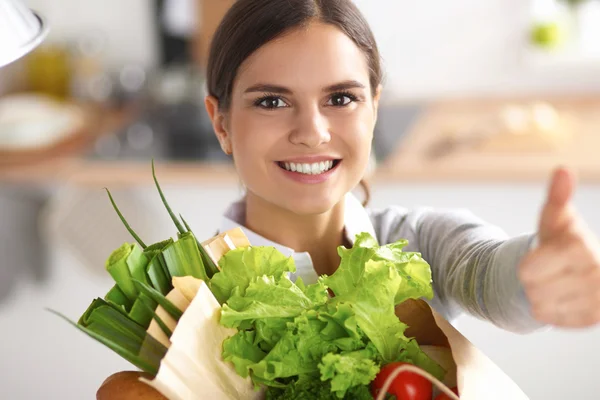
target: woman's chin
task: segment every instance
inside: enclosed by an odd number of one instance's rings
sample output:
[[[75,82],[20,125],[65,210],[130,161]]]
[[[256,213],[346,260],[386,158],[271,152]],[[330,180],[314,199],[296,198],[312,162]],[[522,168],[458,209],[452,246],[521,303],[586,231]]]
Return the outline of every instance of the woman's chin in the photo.
[[[285,208],[295,214],[307,216],[324,214],[332,210],[339,203],[341,199],[339,196],[334,196],[330,191],[329,193],[320,195],[311,194],[311,195],[290,196],[286,201]]]

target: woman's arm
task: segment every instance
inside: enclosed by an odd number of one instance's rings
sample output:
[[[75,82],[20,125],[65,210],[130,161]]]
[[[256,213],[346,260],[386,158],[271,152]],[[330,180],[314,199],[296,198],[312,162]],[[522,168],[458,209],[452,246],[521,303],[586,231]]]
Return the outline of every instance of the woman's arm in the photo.
[[[433,303],[440,304],[448,310],[461,309],[479,318],[487,320],[504,329],[515,332],[524,333],[533,331],[544,326],[533,318],[528,301],[517,273],[518,264],[531,249],[536,235],[523,235],[511,238],[501,229],[482,220],[466,210],[437,210],[425,208],[410,212],[400,208],[393,207],[371,215],[381,240],[388,243],[404,238],[410,240],[406,251],[418,251],[431,266],[434,290],[437,298]]]
[[[140,381],[139,378],[142,377],[149,379],[153,379],[150,375],[142,372],[132,371],[123,371],[114,374],[107,378],[98,390],[96,396],[96,400],[168,400],[163,395],[150,386]]]

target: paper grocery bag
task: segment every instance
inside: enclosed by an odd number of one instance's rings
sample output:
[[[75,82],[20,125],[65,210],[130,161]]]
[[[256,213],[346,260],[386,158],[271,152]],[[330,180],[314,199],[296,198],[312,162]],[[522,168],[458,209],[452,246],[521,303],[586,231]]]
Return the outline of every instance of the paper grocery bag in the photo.
[[[458,388],[461,400],[530,400],[523,391],[507,375],[443,317],[427,305],[437,326],[446,337],[449,345],[454,363],[455,370],[450,369],[446,384],[450,387],[455,384]],[[435,359],[435,355],[428,350],[427,353]],[[442,346],[432,346],[439,348]]]

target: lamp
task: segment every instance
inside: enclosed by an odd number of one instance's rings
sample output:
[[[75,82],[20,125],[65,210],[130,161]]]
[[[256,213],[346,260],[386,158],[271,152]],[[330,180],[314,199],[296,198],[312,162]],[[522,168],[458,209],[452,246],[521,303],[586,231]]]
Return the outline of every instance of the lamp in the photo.
[[[0,68],[15,61],[31,51],[43,41],[48,32],[48,27],[46,21],[37,13],[31,10],[22,3],[21,0],[0,0]]]

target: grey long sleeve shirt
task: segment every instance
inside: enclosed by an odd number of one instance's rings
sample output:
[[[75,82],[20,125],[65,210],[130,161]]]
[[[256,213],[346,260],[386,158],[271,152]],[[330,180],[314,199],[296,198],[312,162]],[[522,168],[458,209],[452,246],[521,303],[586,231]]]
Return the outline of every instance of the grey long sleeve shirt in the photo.
[[[466,210],[437,210],[426,208],[411,211],[398,207],[390,207],[383,210],[368,211],[380,244],[394,242],[400,239],[407,239],[409,243],[405,250],[420,252],[431,267],[435,297],[429,304],[449,319],[453,319],[463,311],[490,322],[506,330],[521,333],[526,333],[543,327],[531,316],[529,304],[517,275],[517,268],[523,256],[533,247],[536,238],[534,234],[518,236],[511,238],[501,229],[482,220]]]
[[[450,322],[464,312],[488,321],[506,330],[519,333],[531,332],[543,326],[532,317],[529,304],[517,275],[517,269],[521,259],[535,244],[536,234],[523,235],[511,238],[499,228],[487,223],[466,210],[448,210],[423,208],[412,210],[394,206],[379,210],[365,209],[351,193],[345,198],[345,232],[349,241],[353,242],[355,235],[362,232],[367,232],[376,237],[380,245],[388,244],[405,238],[409,243],[405,250],[419,252],[432,268],[434,298],[428,303]],[[294,258],[297,271],[295,276],[301,276],[305,283],[316,283],[317,277],[310,255],[305,252],[298,252],[262,237],[244,227],[245,217],[245,205],[243,200],[231,205],[224,215],[220,230],[224,232],[235,227],[242,227],[252,245],[269,245]]]

